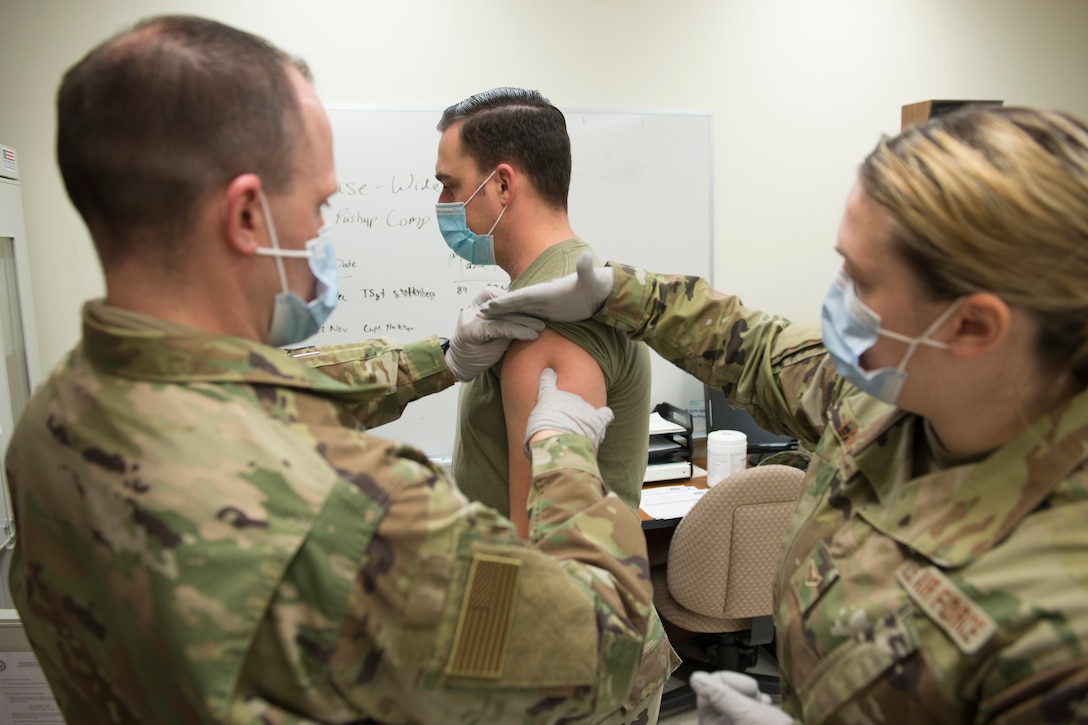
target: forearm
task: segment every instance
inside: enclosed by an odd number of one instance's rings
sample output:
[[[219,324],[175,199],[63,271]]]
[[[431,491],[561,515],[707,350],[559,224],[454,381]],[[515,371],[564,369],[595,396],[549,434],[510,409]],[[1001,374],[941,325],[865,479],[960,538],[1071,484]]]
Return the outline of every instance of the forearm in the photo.
[[[738,297],[716,291],[702,278],[673,275],[657,275],[621,265],[614,265],[614,289],[596,318],[646,343],[666,359],[712,387],[724,390],[731,405],[751,410],[760,424],[776,432],[788,433],[802,440],[817,440],[823,425],[823,411],[829,400],[825,386],[837,379],[831,364],[822,365],[826,358],[818,325],[795,324],[784,318],[745,307]]]
[[[531,444],[533,485],[529,495],[529,540],[536,548],[561,561],[575,561],[588,566],[580,578],[598,600],[598,616],[635,639],[645,630],[652,602],[648,576],[648,557],[640,520],[614,495],[606,495],[590,441],[580,436],[560,435]]]
[[[702,278],[677,275],[657,275],[621,265],[613,265],[613,291],[596,318],[628,333],[633,339],[642,340],[666,359],[707,384],[719,388],[738,383],[745,374],[745,356],[737,354],[743,344],[747,348],[759,345],[763,347],[789,324],[788,320],[744,307],[738,297],[717,292]]]
[[[367,427],[373,427],[398,419],[408,403],[451,386],[455,381],[448,369],[437,337],[430,337],[404,345],[391,338],[377,338],[357,343],[300,349],[291,353],[298,359],[331,378],[350,387],[340,397],[347,402],[343,405],[355,419]]]

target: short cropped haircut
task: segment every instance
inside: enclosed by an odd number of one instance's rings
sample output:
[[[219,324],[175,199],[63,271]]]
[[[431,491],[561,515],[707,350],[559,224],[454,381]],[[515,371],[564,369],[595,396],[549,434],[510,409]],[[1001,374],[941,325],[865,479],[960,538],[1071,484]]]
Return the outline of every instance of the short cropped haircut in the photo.
[[[564,114],[537,91],[505,87],[501,87],[476,94],[446,109],[437,127],[442,133],[456,123],[462,121],[461,136],[464,149],[476,162],[481,172],[487,173],[501,163],[510,163],[525,173],[543,200],[555,208],[567,211],[571,169],[570,143]]]
[[[300,107],[287,70],[292,64],[308,77],[308,70],[262,38],[211,20],[186,16],[158,16],[143,21],[97,46],[65,73],[57,97],[57,157],[68,195],[90,230],[104,266],[153,241],[164,256],[178,253],[175,242],[192,229],[202,200],[242,173],[256,173],[270,193],[283,193],[289,188],[303,125]]]
[[[866,195],[890,211],[894,221],[891,244],[932,299],[952,299],[978,291],[989,292],[1033,316],[1039,329],[1038,354],[1054,370],[1070,369],[1081,384],[1088,384],[1088,125],[1065,113],[1018,107],[968,107],[882,140],[861,166],[860,179]]]

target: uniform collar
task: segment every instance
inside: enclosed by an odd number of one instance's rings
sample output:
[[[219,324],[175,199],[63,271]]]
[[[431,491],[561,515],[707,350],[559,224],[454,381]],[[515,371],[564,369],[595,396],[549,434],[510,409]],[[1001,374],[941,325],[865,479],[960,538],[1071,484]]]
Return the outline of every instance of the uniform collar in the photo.
[[[84,304],[82,352],[101,370],[120,377],[138,380],[179,383],[196,382],[233,382],[307,388],[330,393],[351,393],[352,388],[321,373],[274,347],[237,337],[214,334],[107,305],[100,299]]]
[[[1063,406],[1036,420],[1022,435],[980,460],[919,477],[913,476],[914,447],[926,444],[922,418],[899,411],[888,413],[858,436],[846,452],[855,469],[866,481],[875,495],[857,507],[855,511],[877,529],[942,566],[961,566],[1000,542],[1030,513],[1042,504],[1065,478],[1088,460],[1088,391],[1082,392]]]

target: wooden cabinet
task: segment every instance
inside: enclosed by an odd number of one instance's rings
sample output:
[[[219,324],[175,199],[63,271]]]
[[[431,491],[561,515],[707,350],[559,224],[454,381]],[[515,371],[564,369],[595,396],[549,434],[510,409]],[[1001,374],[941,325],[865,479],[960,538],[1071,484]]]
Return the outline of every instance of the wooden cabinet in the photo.
[[[922,124],[932,118],[968,105],[994,105],[999,106],[1003,105],[1003,100],[929,100],[903,105],[901,111],[901,131],[911,126]]]

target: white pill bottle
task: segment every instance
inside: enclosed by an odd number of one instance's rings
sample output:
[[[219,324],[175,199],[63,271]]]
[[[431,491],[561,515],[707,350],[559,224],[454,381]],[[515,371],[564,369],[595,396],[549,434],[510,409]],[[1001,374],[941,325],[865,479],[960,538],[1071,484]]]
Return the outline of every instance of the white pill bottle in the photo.
[[[710,432],[707,436],[707,468],[708,472],[707,481],[709,486],[714,486],[724,479],[745,469],[747,464],[747,437],[744,432],[733,430],[717,430]]]

